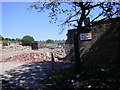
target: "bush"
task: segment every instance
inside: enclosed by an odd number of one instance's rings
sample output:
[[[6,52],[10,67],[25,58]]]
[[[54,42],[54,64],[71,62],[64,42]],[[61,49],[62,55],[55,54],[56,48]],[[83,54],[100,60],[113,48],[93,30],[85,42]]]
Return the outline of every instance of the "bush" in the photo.
[[[3,42],[2,45],[3,46],[8,46],[7,42]]]

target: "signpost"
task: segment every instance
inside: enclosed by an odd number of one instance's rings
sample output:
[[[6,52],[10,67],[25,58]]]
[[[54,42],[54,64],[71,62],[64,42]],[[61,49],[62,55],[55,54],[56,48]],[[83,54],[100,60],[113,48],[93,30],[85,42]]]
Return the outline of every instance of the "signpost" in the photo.
[[[84,24],[86,27],[85,31],[84,29],[85,32],[80,33],[80,40],[91,40],[92,38],[92,33],[89,31],[91,31],[90,26],[90,17],[87,17],[86,19],[85,17]]]
[[[84,33],[80,34],[80,40],[91,40],[92,38],[92,33]]]

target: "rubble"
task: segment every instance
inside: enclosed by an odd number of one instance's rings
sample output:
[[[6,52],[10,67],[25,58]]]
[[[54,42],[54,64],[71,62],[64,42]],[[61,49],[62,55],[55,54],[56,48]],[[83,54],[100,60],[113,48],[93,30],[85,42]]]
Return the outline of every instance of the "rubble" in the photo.
[[[2,49],[7,50],[20,51],[27,50],[31,50],[31,47],[29,46],[15,45],[11,45],[7,46],[3,46]]]
[[[64,58],[66,55],[65,50],[62,48],[55,48],[57,49],[53,49],[54,57],[59,58]]]
[[[51,57],[46,55],[46,53],[37,53],[31,52],[29,53],[25,53],[18,55],[10,56],[7,58],[2,59],[2,62],[11,61],[25,61],[28,62],[26,61],[33,62],[38,62],[47,61],[51,61]]]
[[[37,63],[45,61],[52,61],[51,57],[51,53],[53,53],[54,58],[55,62],[59,60],[60,57],[61,59],[65,57],[66,56],[65,51],[63,48],[59,48],[51,49],[47,48],[35,50],[31,50],[29,47],[25,47],[20,45],[9,45],[11,46],[7,46],[2,49],[2,61],[0,61],[0,62],[15,61],[25,62],[23,61],[28,62],[33,62]]]

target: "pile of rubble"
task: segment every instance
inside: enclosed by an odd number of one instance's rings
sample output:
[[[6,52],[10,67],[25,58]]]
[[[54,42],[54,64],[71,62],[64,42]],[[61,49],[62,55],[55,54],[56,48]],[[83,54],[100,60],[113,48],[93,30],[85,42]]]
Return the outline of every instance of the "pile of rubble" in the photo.
[[[19,55],[10,56],[7,58],[2,59],[2,62],[11,61],[20,61],[33,62],[38,62],[47,61],[51,61],[51,57],[50,53],[39,53],[32,52],[28,53],[24,53]]]
[[[6,52],[3,52],[3,53],[2,57],[3,55],[2,60],[1,62],[14,61],[18,61],[23,62],[21,61],[25,62],[23,61],[28,62],[36,62],[51,61],[52,59],[52,54],[53,52],[54,61],[62,60],[65,56],[66,56],[65,51],[64,49],[60,49],[58,48],[50,50],[52,49],[44,49],[46,48],[37,50],[33,51],[35,50],[30,50],[30,48],[28,48],[18,45],[14,46],[16,45],[12,46],[14,45],[9,45],[11,46],[4,47],[4,49]],[[28,51],[23,51],[21,50],[25,50],[24,49]],[[8,53],[7,52],[9,52],[10,50],[10,54]]]
[[[61,49],[57,48],[55,49],[53,49],[54,57],[59,58],[64,58],[66,55],[65,50],[60,48]]]
[[[7,46],[3,46],[2,49],[7,50],[18,51],[27,50],[31,50],[31,47],[29,46],[15,45],[11,45]]]

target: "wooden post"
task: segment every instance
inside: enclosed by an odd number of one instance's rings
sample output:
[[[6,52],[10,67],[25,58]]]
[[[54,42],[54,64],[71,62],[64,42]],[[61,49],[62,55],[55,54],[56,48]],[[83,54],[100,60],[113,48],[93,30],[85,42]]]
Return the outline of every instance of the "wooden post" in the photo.
[[[54,62],[55,62],[53,53],[51,53],[51,57],[52,65],[52,73],[54,70]]]
[[[77,72],[81,71],[81,62],[79,48],[80,50],[79,45],[79,31],[77,29],[74,33],[74,46],[75,60],[75,69]]]

